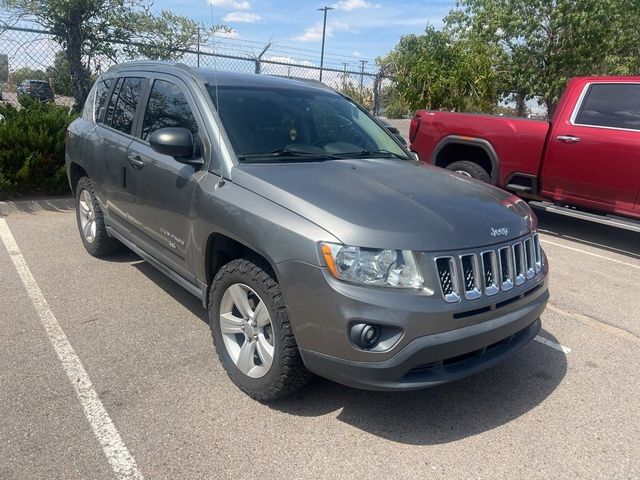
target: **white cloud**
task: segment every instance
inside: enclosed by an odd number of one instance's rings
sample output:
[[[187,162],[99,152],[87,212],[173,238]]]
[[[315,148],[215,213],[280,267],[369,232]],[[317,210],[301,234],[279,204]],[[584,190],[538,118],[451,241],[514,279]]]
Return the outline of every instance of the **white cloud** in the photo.
[[[340,10],[350,11],[358,9],[369,8],[376,8],[380,6],[379,4],[374,4],[365,0],[342,0],[332,5],[333,8]]]
[[[247,10],[251,9],[251,3],[245,0],[209,0],[209,3],[216,7],[223,9],[234,10]]]
[[[355,57],[362,57],[362,56],[361,52],[356,50],[357,51],[352,52],[352,56]]]
[[[250,23],[255,23],[261,21],[262,17],[260,15],[253,13],[244,11],[235,11],[229,13],[222,17],[222,21],[231,23],[235,22]]]
[[[221,31],[215,32],[214,37],[215,38],[227,38],[231,39],[239,37],[239,33],[235,30],[231,29],[230,31]]]
[[[314,25],[306,29],[303,34],[292,38],[292,39],[301,42],[310,42],[322,40],[323,22],[319,22]],[[327,22],[326,31],[326,37],[333,37],[335,31],[349,31],[349,25],[342,21]]]

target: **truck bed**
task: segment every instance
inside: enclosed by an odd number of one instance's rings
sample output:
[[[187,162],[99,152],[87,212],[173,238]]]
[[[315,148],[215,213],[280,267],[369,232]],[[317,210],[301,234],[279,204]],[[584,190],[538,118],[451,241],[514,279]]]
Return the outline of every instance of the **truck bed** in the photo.
[[[415,138],[411,138],[410,148],[419,155],[422,161],[431,163],[446,138],[451,136],[470,137],[487,140],[495,151],[502,165],[496,183],[501,186],[505,186],[508,179],[506,173],[515,171],[532,175],[537,175],[550,125],[547,121],[502,116],[420,110],[415,113],[421,119]]]

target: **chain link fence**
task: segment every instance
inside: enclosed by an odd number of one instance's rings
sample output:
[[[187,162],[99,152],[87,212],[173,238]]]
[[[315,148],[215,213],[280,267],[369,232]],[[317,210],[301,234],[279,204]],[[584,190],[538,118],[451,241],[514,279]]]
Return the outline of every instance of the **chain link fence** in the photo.
[[[381,114],[381,93],[389,81],[377,72],[366,71],[366,61],[355,58],[325,55],[325,66],[322,70],[314,63],[313,52],[289,47],[276,47],[243,40],[215,36],[212,40],[189,49],[172,52],[173,57],[190,66],[238,72],[273,75],[286,77],[319,80],[331,87],[344,92],[356,100],[375,114]],[[4,101],[17,105],[19,96],[30,94],[22,84],[26,80],[39,80],[48,82],[52,89],[55,103],[71,107],[74,103],[65,53],[50,33],[37,29],[6,26],[0,30],[0,92]],[[98,56],[85,58],[84,60],[93,78],[113,65],[131,60],[144,59],[126,52],[136,49],[125,48],[132,45],[120,44],[114,59]]]

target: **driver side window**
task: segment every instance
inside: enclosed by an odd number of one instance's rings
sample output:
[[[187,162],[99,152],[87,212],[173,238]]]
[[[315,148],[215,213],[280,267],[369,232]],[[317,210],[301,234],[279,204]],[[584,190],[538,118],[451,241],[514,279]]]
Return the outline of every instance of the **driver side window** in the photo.
[[[155,80],[151,90],[143,121],[142,130],[142,140],[148,141],[149,136],[155,131],[161,128],[170,127],[180,127],[185,128],[191,131],[195,138],[198,132],[198,126],[185,96],[178,86],[170,82],[163,80]]]

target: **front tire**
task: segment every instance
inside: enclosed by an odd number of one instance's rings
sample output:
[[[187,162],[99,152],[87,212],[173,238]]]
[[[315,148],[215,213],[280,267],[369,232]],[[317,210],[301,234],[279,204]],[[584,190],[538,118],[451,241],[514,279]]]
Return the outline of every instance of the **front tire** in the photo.
[[[279,286],[267,267],[260,262],[247,259],[237,259],[223,266],[217,274],[211,286],[209,308],[209,318],[214,344],[221,363],[231,380],[242,390],[256,400],[265,402],[284,397],[300,389],[307,384],[311,376],[304,366],[293,333],[287,311]]]
[[[452,163],[447,166],[447,170],[448,169],[459,174],[473,178],[487,183],[491,183],[491,177],[487,171],[482,167],[475,162],[463,160],[464,161],[457,161]]]
[[[76,213],[77,223],[81,239],[84,246],[88,253],[96,257],[102,257],[113,253],[119,250],[122,246],[118,241],[107,234],[104,219],[104,215],[96,198],[93,182],[87,177],[83,177],[77,182],[75,199],[76,203]]]

